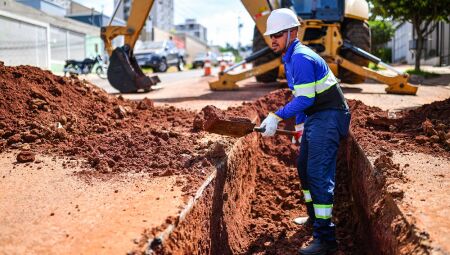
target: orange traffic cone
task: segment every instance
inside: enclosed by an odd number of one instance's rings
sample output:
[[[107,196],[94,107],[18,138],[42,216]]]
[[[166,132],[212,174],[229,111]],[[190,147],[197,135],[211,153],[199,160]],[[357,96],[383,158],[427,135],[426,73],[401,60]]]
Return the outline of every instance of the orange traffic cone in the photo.
[[[209,59],[206,59],[204,63],[204,76],[210,76],[211,74],[211,63]]]
[[[220,64],[220,72],[224,72],[226,67],[226,63],[223,61],[221,61]]]

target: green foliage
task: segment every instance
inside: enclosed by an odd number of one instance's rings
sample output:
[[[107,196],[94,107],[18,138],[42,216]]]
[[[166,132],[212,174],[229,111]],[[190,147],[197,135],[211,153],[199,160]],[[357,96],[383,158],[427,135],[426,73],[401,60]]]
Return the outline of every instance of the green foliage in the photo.
[[[147,74],[152,73],[154,72],[152,68],[148,67],[141,67],[141,68],[143,72],[143,73]]]
[[[380,47],[382,48],[377,48],[372,50],[372,54],[373,54],[381,59],[383,62],[390,63],[392,59],[392,49],[387,47]]]
[[[450,14],[450,0],[372,0],[368,0],[373,7],[372,10],[372,16],[380,16],[386,18],[390,18],[396,21],[403,22],[411,22],[416,35],[417,42],[417,46],[415,58],[415,70],[420,72],[420,62],[423,46],[423,41],[436,27],[438,23],[435,21],[445,21],[449,22]]]
[[[379,48],[384,47],[385,44],[390,41],[393,36],[395,32],[394,28],[391,22],[388,22],[380,20],[376,20],[372,21],[369,21],[369,25],[371,32],[371,38],[372,48]]]
[[[440,75],[441,74],[430,72],[425,71],[421,70],[418,70],[418,71],[414,69],[409,69],[405,71],[405,72],[411,75],[412,74],[424,77],[425,78],[430,78],[439,77]]]
[[[384,70],[386,68],[380,67],[377,65],[371,62],[369,62],[368,68],[376,71],[380,70]]]
[[[372,48],[371,52],[376,56],[382,59],[383,62],[391,62],[392,53],[390,48],[386,48],[386,44],[390,41],[393,36],[395,32],[393,25],[389,22],[381,20],[373,20],[369,22],[369,26],[371,30],[371,40]]]
[[[238,62],[243,59],[242,58],[239,53],[238,49],[235,48],[228,43],[227,42],[225,47],[220,47],[219,50],[221,52],[232,52],[236,59],[236,62]]]
[[[414,20],[419,20],[423,21],[432,20],[436,21],[443,20],[449,21],[450,9],[450,1],[448,0],[396,0],[397,1],[389,0],[368,0],[373,7],[371,11],[373,15],[380,16],[386,18],[391,18],[397,21],[404,22],[409,22],[414,23]]]

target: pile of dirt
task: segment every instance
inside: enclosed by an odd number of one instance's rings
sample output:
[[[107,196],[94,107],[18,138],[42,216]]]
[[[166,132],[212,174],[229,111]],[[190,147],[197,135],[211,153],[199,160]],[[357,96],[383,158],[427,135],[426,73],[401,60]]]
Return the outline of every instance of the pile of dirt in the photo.
[[[253,121],[249,118],[245,117],[233,116],[229,116],[219,109],[213,106],[209,105],[204,107],[194,120],[194,130],[204,130],[208,132],[222,135],[226,135],[234,137],[241,137],[241,136],[252,132],[255,125],[254,120]]]
[[[255,193],[251,203],[251,210],[248,218],[242,220],[249,238],[247,254],[261,253],[280,254],[295,254],[298,248],[309,239],[311,234],[309,229],[293,224],[292,219],[297,216],[306,214],[295,164],[298,151],[298,146],[291,144],[289,137],[279,136],[271,138],[262,138],[259,142],[260,157],[258,163]],[[385,184],[388,190],[392,183],[407,181],[400,166],[392,162],[392,150],[398,150],[416,152],[436,153],[449,156],[448,149],[441,139],[434,144],[417,142],[417,135],[435,136],[434,130],[448,133],[448,122],[449,100],[438,102],[415,109],[397,113],[395,117],[390,113],[375,107],[369,107],[359,101],[349,100],[352,116],[351,130],[363,148],[370,154],[379,156],[375,161],[375,166],[382,174]],[[365,250],[363,241],[353,233],[359,223],[353,214],[356,209],[348,199],[351,195],[350,187],[351,179],[345,160],[345,156],[341,156],[338,162],[337,181],[334,215],[334,221],[337,227],[337,236],[340,244],[339,249],[342,254],[361,254]],[[246,103],[238,107],[230,108],[223,112],[213,111],[216,116],[236,116],[249,118],[252,113],[257,112],[260,119],[264,118],[268,112],[273,111],[287,102],[292,94],[287,90],[279,90],[269,94],[253,103]],[[389,190],[389,194],[397,198],[402,198],[402,190]],[[292,122],[287,122],[283,128],[292,129]]]
[[[0,152],[6,149],[17,149],[33,152],[48,153],[80,159],[87,159],[86,170],[82,173],[107,177],[109,173],[136,172],[144,172],[154,176],[188,174],[198,181],[208,174],[204,170],[211,166],[207,151],[213,146],[212,142],[202,142],[204,134],[191,132],[195,113],[173,107],[155,107],[150,99],[137,102],[125,100],[121,97],[110,96],[106,92],[87,82],[76,78],[61,77],[35,67],[27,66],[8,67],[0,64],[0,144]],[[29,162],[31,159],[20,156],[18,162]]]
[[[349,104],[352,114],[352,120],[351,129],[358,142],[369,153],[381,154],[379,152],[396,150],[403,151],[420,152],[448,157],[450,153],[450,98],[443,101],[434,102],[415,109],[393,113],[374,107],[366,106],[360,101],[350,99]]]
[[[311,239],[311,229],[296,225],[292,220],[296,217],[307,215],[296,167],[296,162],[298,151],[298,145],[292,144],[290,137],[282,136],[275,136],[271,138],[260,138],[258,142],[256,166],[257,173],[255,191],[251,200],[251,206],[247,218],[237,220],[245,225],[245,235],[249,239],[239,241],[246,249],[245,254],[296,254],[298,249]],[[289,90],[283,89],[268,94],[252,103],[245,103],[241,106],[229,108],[223,111],[212,106],[205,107],[197,116],[195,120],[199,129],[207,127],[209,119],[255,119],[255,113],[257,117],[256,122],[265,118],[268,112],[275,111],[289,100],[292,94]],[[335,209],[338,237],[341,242],[340,251],[344,254],[358,254],[360,247],[355,245],[354,237],[351,232],[355,223],[351,216],[348,212],[352,210],[352,203],[341,202]],[[340,192],[338,199],[343,201],[350,196],[349,184],[348,171],[342,170],[338,176],[338,185],[336,189]],[[293,120],[289,120],[280,124],[280,128],[293,130]]]

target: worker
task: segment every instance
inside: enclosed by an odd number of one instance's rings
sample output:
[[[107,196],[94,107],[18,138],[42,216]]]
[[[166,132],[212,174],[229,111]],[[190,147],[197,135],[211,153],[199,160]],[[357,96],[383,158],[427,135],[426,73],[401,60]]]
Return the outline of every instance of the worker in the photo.
[[[313,239],[309,246],[300,249],[299,253],[304,255],[315,254],[325,254],[337,250],[337,244],[335,236],[335,225],[331,222],[335,181],[335,176],[337,153],[340,140],[348,134],[350,119],[350,113],[347,104],[337,80],[324,60],[310,48],[301,44],[297,38],[299,23],[297,16],[294,12],[286,8],[273,10],[267,20],[267,29],[264,35],[270,36],[272,50],[282,54],[282,60],[284,64],[286,77],[289,87],[293,93],[293,98],[283,107],[274,112],[269,113],[260,126],[265,128],[262,136],[274,136],[279,122],[295,116],[296,123],[295,129],[301,133],[298,163],[298,171],[305,199],[309,221],[313,221]]]

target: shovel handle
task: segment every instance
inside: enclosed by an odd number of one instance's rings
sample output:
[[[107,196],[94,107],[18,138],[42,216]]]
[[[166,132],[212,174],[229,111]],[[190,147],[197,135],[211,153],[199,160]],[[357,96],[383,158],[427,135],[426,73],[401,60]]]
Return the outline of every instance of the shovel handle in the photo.
[[[276,134],[282,135],[293,136],[299,135],[299,131],[292,131],[281,129],[277,129],[276,132]],[[265,132],[265,127],[256,127],[255,126],[254,131],[262,133]]]

